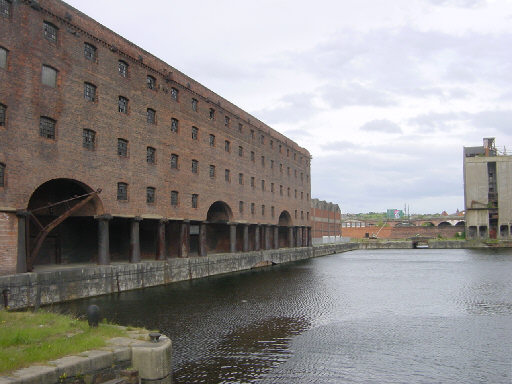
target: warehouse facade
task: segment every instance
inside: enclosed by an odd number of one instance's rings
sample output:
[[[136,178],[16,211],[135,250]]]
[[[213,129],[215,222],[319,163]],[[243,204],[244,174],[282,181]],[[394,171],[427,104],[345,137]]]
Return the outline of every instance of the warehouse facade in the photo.
[[[58,0],[24,1],[0,0],[0,214],[0,274],[23,272],[38,264],[126,261],[137,262],[145,258],[185,257],[210,253],[243,251],[310,245],[310,155],[308,151],[205,87],[66,4]]]

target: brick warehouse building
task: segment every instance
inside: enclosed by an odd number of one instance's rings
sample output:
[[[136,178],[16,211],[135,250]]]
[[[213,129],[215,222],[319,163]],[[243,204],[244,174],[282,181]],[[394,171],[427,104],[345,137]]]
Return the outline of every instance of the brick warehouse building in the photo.
[[[0,0],[0,245],[0,274],[24,272],[39,264],[126,261],[137,262],[144,258],[164,260],[169,257],[203,256],[209,253],[230,252],[310,245],[310,155],[308,151],[200,84],[61,1]]]
[[[311,217],[312,239],[319,242],[325,237],[334,238],[341,237],[341,211],[338,204],[317,199],[311,199]]]

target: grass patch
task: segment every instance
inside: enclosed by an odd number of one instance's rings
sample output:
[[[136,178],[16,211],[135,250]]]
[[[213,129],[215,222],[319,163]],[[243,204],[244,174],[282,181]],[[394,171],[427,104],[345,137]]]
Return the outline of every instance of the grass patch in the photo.
[[[1,309],[0,314],[0,373],[5,373],[37,363],[44,363],[67,355],[79,353],[88,350],[105,346],[108,339],[119,336],[126,336],[126,331],[114,325],[102,323],[96,328],[90,328],[87,322],[68,316],[49,312],[39,311],[34,313],[30,312],[8,312]]]

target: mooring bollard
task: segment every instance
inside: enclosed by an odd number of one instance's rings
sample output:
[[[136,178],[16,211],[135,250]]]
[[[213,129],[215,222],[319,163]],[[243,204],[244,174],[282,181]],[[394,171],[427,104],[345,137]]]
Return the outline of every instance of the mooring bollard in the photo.
[[[89,305],[87,309],[87,315],[88,323],[90,327],[97,327],[101,317],[100,310],[98,306],[93,304],[94,305]]]

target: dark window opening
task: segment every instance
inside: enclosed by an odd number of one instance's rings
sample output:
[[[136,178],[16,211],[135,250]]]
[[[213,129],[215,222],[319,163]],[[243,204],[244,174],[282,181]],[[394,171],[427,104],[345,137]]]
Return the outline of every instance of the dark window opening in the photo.
[[[96,47],[88,43],[84,43],[84,54],[85,58],[92,61],[96,61],[97,49]]]
[[[117,184],[117,200],[125,201],[128,199],[127,192],[128,184],[126,183],[121,182]]]
[[[254,188],[255,186],[255,177],[251,177],[251,187]]]
[[[209,111],[209,118],[210,120],[214,120],[215,118],[215,110],[212,108],[210,108]]]
[[[156,111],[150,108],[148,108],[147,111],[147,123],[152,124],[156,124]]]
[[[191,202],[192,208],[198,208],[198,194],[192,194],[192,198]]]
[[[178,162],[179,156],[176,154],[171,154],[170,165],[171,163],[171,169],[178,169]]]
[[[198,172],[198,161],[196,160],[192,160],[192,173],[193,173],[197,174]]]
[[[264,216],[265,214],[265,205],[261,205],[261,215]]]
[[[239,212],[242,213],[243,213],[244,209],[244,203],[243,201],[239,201]]]
[[[230,182],[230,171],[229,169],[225,169],[225,180],[226,182]]]
[[[128,141],[124,139],[118,138],[117,152],[118,156],[125,157],[127,157],[128,153]]]
[[[179,93],[178,89],[174,88],[171,88],[171,98],[176,101],[178,101],[178,93]]]
[[[5,171],[6,165],[2,163],[0,163],[0,187],[5,187]]]
[[[212,134],[210,134],[209,137],[209,145],[212,147],[216,146],[215,145],[215,136]]]
[[[225,126],[228,127],[230,126],[230,118],[227,116],[225,116]]]
[[[196,112],[197,112],[198,108],[198,100],[193,98],[191,102],[192,104],[192,110]]]
[[[225,143],[225,150],[226,152],[230,152],[230,142],[226,140]]]
[[[243,185],[243,173],[239,173],[239,179],[238,177],[239,181],[239,184],[242,185]]]
[[[84,83],[84,96],[85,100],[92,101],[92,102],[96,101],[96,86],[90,83],[86,83],[88,82]]]
[[[46,117],[41,117],[40,120],[40,136],[43,137],[51,139],[55,139],[55,131],[56,121],[50,118]]]
[[[192,127],[192,131],[191,136],[193,140],[197,140],[198,138],[198,128],[196,127]]]
[[[128,112],[128,99],[122,96],[119,96],[118,103],[118,111],[122,113],[127,114]]]
[[[146,201],[148,204],[152,204],[155,203],[155,188],[153,187],[147,187],[146,192]]]
[[[55,42],[57,41],[57,34],[58,28],[54,25],[48,22],[43,22],[43,27],[44,37],[50,41]]]
[[[120,75],[121,76],[126,78],[128,75],[128,64],[125,62],[120,60],[118,63],[118,71]]]
[[[43,64],[42,69],[42,84],[55,88],[57,84],[57,70],[49,66]]]
[[[155,90],[156,88],[156,79],[152,76],[148,75],[147,78],[146,82],[147,86],[148,89]]]
[[[95,146],[95,131],[88,129],[83,129],[83,147],[90,150],[94,150]]]
[[[214,178],[215,176],[215,167],[214,165],[210,165],[209,168],[209,174],[210,178]]]
[[[147,147],[146,157],[147,163],[151,164],[155,164],[156,160],[156,149],[152,147]]]
[[[178,205],[178,191],[171,191],[171,206],[177,207]]]
[[[176,118],[172,118],[171,121],[171,132],[178,133],[178,120]]]
[[[0,126],[5,126],[6,124],[6,111],[7,107],[5,105],[1,104],[0,105]]]
[[[8,51],[4,48],[0,47],[0,68],[7,68],[7,57]]]
[[[241,134],[243,129],[243,124],[239,123],[238,126],[238,130]]]
[[[243,157],[243,148],[244,147],[240,146],[238,148],[238,155],[241,157]]]
[[[255,211],[255,203],[251,203],[251,214],[254,215]]]
[[[0,14],[3,16],[8,18],[10,16],[11,10],[11,1],[7,0],[0,0]]]

